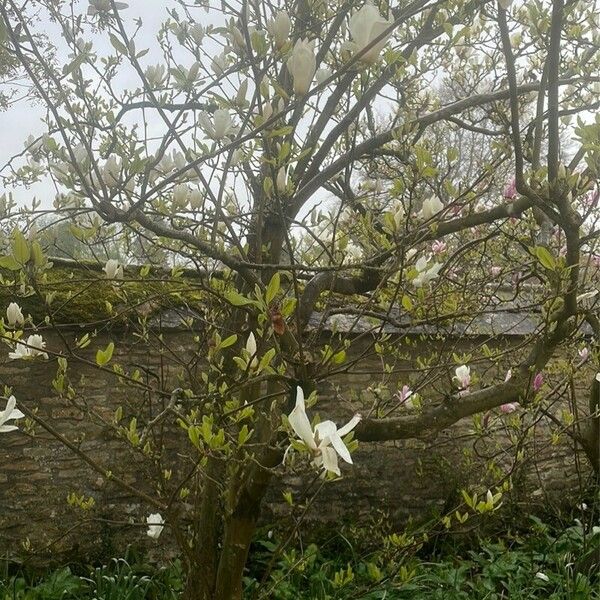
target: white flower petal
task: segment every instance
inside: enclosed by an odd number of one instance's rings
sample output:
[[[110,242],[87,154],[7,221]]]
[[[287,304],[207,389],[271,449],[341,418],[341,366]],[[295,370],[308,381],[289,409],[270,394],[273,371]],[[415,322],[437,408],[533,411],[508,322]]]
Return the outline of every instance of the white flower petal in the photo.
[[[331,445],[343,460],[348,463],[352,464],[352,461],[350,453],[339,435],[336,433],[330,436]]]
[[[304,395],[301,386],[297,387],[296,403],[295,407],[288,417],[290,424],[294,431],[299,437],[310,449],[315,450],[317,449],[314,439],[312,428],[305,409]]]
[[[332,472],[339,476],[341,475],[340,469],[339,469],[337,456],[336,451],[330,447],[326,447],[322,449],[323,466],[327,472],[328,471]]]
[[[361,420],[362,416],[360,414],[356,414],[349,422],[337,431],[338,435],[341,437],[343,437],[355,428]],[[406,397],[410,396],[410,392]]]

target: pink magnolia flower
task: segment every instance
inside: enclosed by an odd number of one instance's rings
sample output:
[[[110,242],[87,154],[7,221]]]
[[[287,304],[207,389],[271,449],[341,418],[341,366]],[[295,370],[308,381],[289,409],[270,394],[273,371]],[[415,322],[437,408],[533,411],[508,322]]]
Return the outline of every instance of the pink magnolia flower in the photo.
[[[401,390],[397,392],[396,396],[398,399],[399,403],[407,408],[413,408],[413,403],[411,397],[413,395],[413,391],[409,387],[408,385],[404,385]]]
[[[584,347],[578,351],[579,357],[583,360],[581,361],[585,361],[588,359],[589,355],[589,351],[587,347]]]
[[[433,253],[437,255],[441,254],[446,250],[447,246],[447,245],[444,241],[438,240],[432,244],[431,248]]]
[[[504,188],[503,195],[505,199],[513,200],[517,197],[516,180],[514,177],[508,181]]]
[[[470,368],[466,365],[461,365],[455,369],[455,375],[453,378],[456,382],[460,389],[467,390],[470,384],[471,378],[470,372]]]
[[[490,270],[490,274],[494,277],[496,277],[501,273],[502,269],[501,267],[497,266],[492,266]]]
[[[517,410],[517,409],[519,405],[518,403],[507,403],[500,406],[500,408],[501,412],[505,414],[509,414]]]
[[[593,255],[592,257],[592,261],[593,265],[597,268],[600,268],[600,255]]]
[[[538,392],[541,388],[543,384],[544,380],[542,372],[538,372],[535,376],[533,382],[533,388],[534,392]]]

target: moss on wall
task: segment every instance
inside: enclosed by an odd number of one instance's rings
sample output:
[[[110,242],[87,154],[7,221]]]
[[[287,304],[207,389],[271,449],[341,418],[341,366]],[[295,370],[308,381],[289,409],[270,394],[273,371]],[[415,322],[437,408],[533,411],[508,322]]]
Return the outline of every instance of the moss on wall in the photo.
[[[17,301],[25,314],[30,314],[36,323],[40,323],[49,315],[55,324],[83,326],[109,320],[118,322],[131,313],[148,316],[169,308],[187,307],[198,310],[206,306],[209,298],[200,281],[180,276],[175,277],[163,274],[156,276],[151,272],[140,278],[139,271],[127,273],[123,280],[116,282],[106,280],[103,273],[93,269],[56,267],[46,271],[33,282],[25,280],[20,273],[0,269],[0,309],[3,313],[10,302]]]

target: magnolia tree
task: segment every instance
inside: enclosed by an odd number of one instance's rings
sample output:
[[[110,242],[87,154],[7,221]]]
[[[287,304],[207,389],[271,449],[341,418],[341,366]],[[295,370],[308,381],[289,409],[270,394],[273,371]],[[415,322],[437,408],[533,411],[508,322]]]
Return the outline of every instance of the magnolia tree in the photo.
[[[147,507],[147,535],[156,539],[168,528],[177,541],[187,573],[186,598],[227,600],[242,597],[242,577],[263,498],[273,477],[299,467],[333,481],[342,475],[357,444],[427,436],[470,416],[481,430],[496,421],[546,415],[558,432],[569,432],[598,468],[598,383],[579,368],[599,360],[588,334],[600,335],[596,305],[600,120],[596,116],[600,79],[598,4],[594,2],[416,1],[372,3],[316,0],[214,3],[210,1],[173,2],[156,32],[133,15],[140,2],[39,0],[0,2],[0,40],[15,80],[44,106],[46,133],[26,139],[24,151],[8,160],[1,174],[6,188],[44,181],[57,195],[20,208],[5,194],[2,220],[8,243],[1,264],[16,291],[3,321],[2,334],[12,360],[58,361],[55,391],[80,407],[74,373],[94,335],[52,347],[46,343],[58,309],[42,287],[55,266],[70,262],[53,259],[40,241],[35,224],[48,215],[65,222],[98,260],[97,278],[110,279],[123,307],[133,303],[125,284],[136,280],[142,288],[192,279],[206,300],[202,336],[195,336],[196,371],[182,367],[179,388],[156,387],[163,408],[156,414],[119,408],[112,422],[103,424],[132,456],[147,463],[147,485],[129,485],[122,456],[106,465],[89,456],[26,398],[10,397],[0,417],[0,434],[14,436],[23,414],[69,447],[110,484],[137,495]],[[465,355],[449,340],[478,318],[505,312],[529,315],[535,324],[515,349],[496,344],[494,336],[475,342]],[[317,416],[317,386],[339,375],[351,376],[368,356],[380,362],[369,387],[358,391],[345,420]],[[113,343],[97,351],[96,366],[144,396],[149,383],[113,360]],[[391,326],[401,333],[417,327],[437,342],[421,353],[387,334]],[[156,248],[174,270],[122,265],[135,241],[137,258]],[[46,313],[42,319],[25,316],[18,296],[37,295]],[[574,379],[589,390],[589,411],[577,406]],[[159,433],[167,429],[181,438],[175,459]],[[148,335],[146,322],[137,319],[137,335]],[[115,306],[107,305],[106,323],[115,317]]]

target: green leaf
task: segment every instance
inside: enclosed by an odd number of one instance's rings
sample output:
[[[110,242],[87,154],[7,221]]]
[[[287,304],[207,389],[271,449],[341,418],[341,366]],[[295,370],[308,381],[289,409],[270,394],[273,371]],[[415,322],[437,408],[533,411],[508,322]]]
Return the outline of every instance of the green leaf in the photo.
[[[267,304],[270,304],[280,290],[280,273],[276,272],[272,277],[268,285],[266,292],[265,298]]]
[[[110,34],[109,37],[110,37],[110,41],[112,45],[118,52],[127,56],[128,52],[127,48],[114,34]]]
[[[249,439],[252,434],[252,430],[249,430],[248,426],[245,423],[239,432],[238,437],[238,446],[242,446]]]
[[[276,348],[271,348],[264,354],[259,363],[258,372],[261,372],[270,365],[271,360],[272,360],[276,353]]]
[[[21,265],[17,262],[13,256],[2,256],[0,259],[0,268],[5,269],[12,271],[16,271],[20,269]]]
[[[346,350],[342,350],[333,355],[332,359],[334,364],[342,364],[346,359]]]
[[[544,268],[551,270],[556,270],[556,260],[549,251],[548,249],[543,246],[538,246],[534,248],[535,255]]]
[[[235,290],[229,290],[225,292],[225,298],[228,302],[234,306],[244,306],[249,304],[253,304],[253,302]]]
[[[13,233],[13,240],[12,244],[13,256],[16,261],[22,265],[25,265],[28,261],[30,257],[30,250],[29,245],[25,237],[19,230],[15,229]]]
[[[297,298],[289,297],[284,300],[281,308],[281,312],[284,317],[289,317],[295,310],[297,303]]]
[[[78,55],[75,59],[68,64],[63,67],[63,75],[69,75],[80,67],[87,57],[88,56],[84,53]]]
[[[238,335],[234,334],[225,339],[219,344],[219,348],[223,349],[232,346],[237,340]]]
[[[96,362],[99,366],[103,366],[107,364],[111,359],[113,354],[114,348],[114,343],[110,342],[105,350],[98,350],[96,354]]]
[[[402,305],[405,310],[409,312],[412,311],[413,307],[413,303],[409,296],[405,295],[402,298]]]

